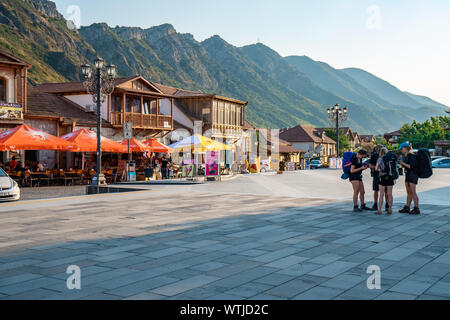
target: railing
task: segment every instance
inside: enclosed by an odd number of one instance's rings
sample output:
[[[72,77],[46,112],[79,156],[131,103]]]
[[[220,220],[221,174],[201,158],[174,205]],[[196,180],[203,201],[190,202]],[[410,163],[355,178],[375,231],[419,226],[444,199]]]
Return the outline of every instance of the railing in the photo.
[[[172,126],[172,116],[161,115],[149,114],[131,113],[111,112],[111,116],[110,121],[113,126],[122,126],[126,122],[131,122],[134,128],[147,129],[165,129],[169,130],[173,129]]]

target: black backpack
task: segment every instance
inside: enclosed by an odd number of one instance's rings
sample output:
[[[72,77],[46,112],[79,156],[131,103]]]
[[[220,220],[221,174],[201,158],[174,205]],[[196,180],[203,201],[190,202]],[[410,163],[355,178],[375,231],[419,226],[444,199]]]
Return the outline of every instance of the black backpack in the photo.
[[[399,178],[398,165],[398,159],[397,157],[394,153],[390,152],[383,156],[384,169],[382,173],[382,176],[387,176],[392,177],[393,180],[397,180]]]
[[[430,154],[428,150],[428,149],[423,148],[418,150],[417,157],[417,166],[418,166],[417,170],[419,178],[425,179],[429,178],[433,175],[433,171],[432,166]]]

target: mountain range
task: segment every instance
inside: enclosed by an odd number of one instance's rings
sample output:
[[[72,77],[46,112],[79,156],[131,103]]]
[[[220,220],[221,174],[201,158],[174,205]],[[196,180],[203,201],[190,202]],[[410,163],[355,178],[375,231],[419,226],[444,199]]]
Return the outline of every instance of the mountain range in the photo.
[[[98,55],[116,65],[121,76],[140,74],[149,80],[186,89],[224,95],[249,102],[246,115],[248,120],[255,125],[276,128],[288,127],[303,123],[321,127],[329,125],[326,115],[326,108],[338,103],[349,108],[349,118],[345,124],[362,133],[381,133],[398,129],[402,124],[415,120],[422,121],[433,115],[441,114],[448,107],[429,98],[402,91],[389,83],[361,69],[351,68],[338,70],[323,62],[319,62],[305,56],[282,57],[275,51],[261,43],[240,47],[231,45],[217,35],[201,42],[195,40],[191,34],[178,33],[171,24],[166,24],[146,29],[135,27],[111,27],[104,23],[98,23],[75,30],[58,11],[54,3],[46,0],[1,0],[0,5],[0,48],[18,56],[33,65],[29,77],[32,83],[71,81],[80,79],[79,65],[94,60]]]

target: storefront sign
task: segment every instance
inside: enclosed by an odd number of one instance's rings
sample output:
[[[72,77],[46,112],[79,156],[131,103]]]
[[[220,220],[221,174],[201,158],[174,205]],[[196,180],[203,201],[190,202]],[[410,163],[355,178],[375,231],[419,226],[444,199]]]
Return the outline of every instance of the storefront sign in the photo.
[[[220,158],[219,160],[220,153],[216,151],[208,151],[206,154],[206,176],[218,176],[219,174],[219,164]]]
[[[0,102],[0,119],[13,120],[22,120],[23,118],[23,109],[21,104],[7,103]]]
[[[123,133],[124,139],[128,139],[129,140],[133,138],[132,129],[132,122],[125,122],[123,126]]]
[[[192,164],[184,164],[182,168],[182,176],[185,177],[193,177],[194,173],[194,165]]]
[[[296,166],[295,162],[288,162],[287,165],[287,171],[295,171]]]
[[[263,159],[265,160],[261,160],[261,169],[259,170],[264,171],[270,171],[270,160],[268,159]]]

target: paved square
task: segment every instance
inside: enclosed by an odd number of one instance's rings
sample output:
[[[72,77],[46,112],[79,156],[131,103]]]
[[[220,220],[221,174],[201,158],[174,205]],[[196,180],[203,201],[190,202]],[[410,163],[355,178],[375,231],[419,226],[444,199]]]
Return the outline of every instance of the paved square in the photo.
[[[208,192],[203,187],[198,189],[161,189],[127,194],[91,196],[37,201],[0,205],[0,299],[450,299],[450,206],[422,205],[423,216],[412,216],[399,214],[378,216],[370,212],[352,213],[350,203],[343,201],[244,193]],[[81,267],[81,290],[68,290],[66,284],[66,269],[70,264]],[[381,290],[368,290],[366,283],[369,275],[365,272],[370,264],[381,267]]]

